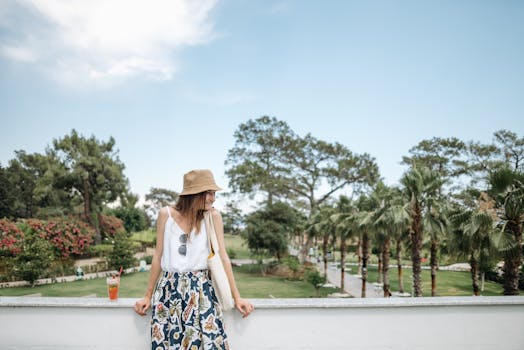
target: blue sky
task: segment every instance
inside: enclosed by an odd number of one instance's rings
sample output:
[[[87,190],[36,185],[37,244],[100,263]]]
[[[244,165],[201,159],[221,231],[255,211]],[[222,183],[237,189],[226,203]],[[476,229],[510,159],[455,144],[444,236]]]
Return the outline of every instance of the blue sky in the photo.
[[[244,1],[240,0],[208,1],[154,1],[132,2],[116,0],[69,1],[63,0],[3,0],[0,5],[0,162],[3,166],[14,157],[14,151],[43,152],[53,139],[66,135],[74,128],[85,136],[94,135],[102,141],[113,135],[133,191],[144,196],[152,186],[181,190],[183,173],[192,168],[211,168],[222,186],[228,188],[223,168],[227,152],[234,144],[233,133],[242,122],[265,114],[286,121],[295,132],[343,144],[356,153],[366,152],[374,156],[387,183],[396,184],[405,168],[399,164],[403,155],[421,140],[438,136],[490,142],[495,130],[509,129],[522,136],[524,130],[524,1],[451,0],[431,1]]]

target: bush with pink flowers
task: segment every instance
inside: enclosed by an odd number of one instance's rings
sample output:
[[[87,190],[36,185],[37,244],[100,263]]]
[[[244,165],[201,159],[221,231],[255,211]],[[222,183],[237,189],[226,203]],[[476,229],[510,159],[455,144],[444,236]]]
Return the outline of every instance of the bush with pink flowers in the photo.
[[[24,241],[24,235],[23,231],[18,228],[16,224],[9,220],[5,219],[0,219],[0,257],[12,257],[20,253],[22,249],[23,239]]]

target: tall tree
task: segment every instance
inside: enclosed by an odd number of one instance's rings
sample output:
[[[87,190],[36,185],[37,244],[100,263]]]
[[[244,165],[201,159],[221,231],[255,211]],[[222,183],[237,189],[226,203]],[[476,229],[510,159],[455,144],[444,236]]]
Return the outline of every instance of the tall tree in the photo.
[[[518,170],[517,165],[514,169],[506,168],[502,168],[492,173],[489,179],[491,187],[489,193],[491,197],[495,200],[497,210],[502,226],[502,230],[512,236],[514,244],[511,249],[508,249],[503,252],[504,260],[503,273],[504,281],[503,286],[505,295],[519,295],[519,290],[518,286],[519,278],[519,272],[522,266],[522,231],[524,219],[524,173]]]
[[[168,205],[173,205],[177,201],[178,197],[178,192],[168,189],[152,187],[149,192],[145,197],[146,202],[145,209],[149,216],[152,221],[156,220],[157,215],[160,209]]]
[[[467,172],[467,164],[465,156],[467,144],[455,137],[446,138],[434,137],[431,139],[422,141],[414,147],[409,150],[410,156],[404,156],[402,163],[411,166],[424,166],[439,174],[440,177],[444,179],[455,178]]]
[[[489,198],[485,192],[479,194],[479,197],[474,207],[470,208],[463,206],[458,207],[453,210],[449,217],[451,224],[450,234],[451,246],[451,253],[468,259],[471,269],[472,288],[474,296],[479,296],[481,292],[480,278],[487,261],[501,255],[498,249],[505,250],[511,246],[511,237],[505,232],[495,228],[495,223],[498,219],[495,210],[493,200]]]
[[[57,156],[66,167],[68,180],[66,184],[71,191],[79,193],[82,197],[84,206],[84,214],[86,218],[98,231],[94,241],[100,244],[101,238],[98,228],[98,215],[101,211],[104,204],[114,201],[125,196],[128,182],[123,173],[124,165],[118,158],[118,153],[115,149],[115,140],[111,137],[107,142],[99,141],[93,136],[86,138],[79,134],[73,129],[71,134],[59,139],[53,140],[53,146]]]
[[[284,152],[285,159],[292,171],[287,173],[288,178],[285,184],[290,192],[295,194],[299,198],[305,201],[310,213],[314,213],[320,205],[338,191],[350,185],[356,190],[361,186],[371,186],[378,180],[379,176],[378,168],[373,158],[367,154],[355,154],[340,143],[329,143],[315,138],[309,134],[303,138],[295,137],[292,152]]]
[[[226,162],[226,174],[229,178],[229,182],[233,191],[251,195],[262,193],[266,194],[266,202],[270,207],[275,199],[286,197],[290,194],[283,185],[284,180],[283,175],[291,171],[288,164],[283,162],[283,154],[291,151],[291,144],[295,134],[286,123],[273,117],[264,116],[257,119],[248,121],[240,125],[234,134],[235,144],[233,148],[228,151]]]
[[[246,219],[246,227],[244,231],[244,236],[251,252],[256,255],[267,254],[277,257],[279,261],[288,249],[289,236],[293,233],[303,220],[302,214],[291,206],[283,202],[276,202],[272,205],[249,214]]]
[[[403,175],[401,182],[406,199],[409,201],[409,209],[411,220],[410,236],[411,240],[411,254],[413,273],[413,279],[414,295],[418,297],[422,296],[421,263],[421,254],[423,239],[423,217],[424,213],[430,206],[430,204],[438,193],[442,185],[442,181],[437,173],[425,167],[415,167]]]
[[[344,292],[345,288],[345,269],[347,250],[347,241],[354,236],[357,231],[356,226],[356,217],[355,215],[356,209],[349,198],[345,196],[340,196],[336,208],[337,214],[331,215],[330,220],[336,222],[335,232],[340,244],[340,256],[341,254],[340,262],[341,274],[340,276],[341,280],[340,284],[341,292]]]

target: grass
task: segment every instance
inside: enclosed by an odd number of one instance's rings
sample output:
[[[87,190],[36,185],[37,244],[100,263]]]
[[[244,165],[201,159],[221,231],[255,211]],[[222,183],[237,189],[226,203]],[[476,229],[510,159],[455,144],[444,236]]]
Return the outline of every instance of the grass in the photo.
[[[262,277],[259,268],[254,268],[249,265],[234,268],[235,277],[239,291],[244,298],[306,298],[315,296],[315,290],[311,285],[303,281],[291,281],[284,278],[270,276]],[[48,297],[80,297],[95,294],[99,297],[105,297],[107,294],[105,278],[99,278],[90,280],[61,283],[31,287],[26,287],[6,288],[0,289],[0,296],[19,296],[39,293],[43,296]],[[150,273],[142,272],[122,276],[119,296],[127,298],[138,298],[142,296],[146,288]],[[325,296],[335,290],[322,288],[320,295]]]
[[[448,271],[441,270],[437,272],[436,282],[437,286],[437,296],[469,296],[473,295],[471,277],[470,272]],[[485,290],[480,294],[486,296],[501,296],[503,291],[502,285],[491,281],[485,281]],[[422,270],[422,284],[423,296],[431,296],[431,276],[429,270]],[[412,284],[411,269],[403,269],[403,280],[406,293],[412,293]],[[391,291],[398,291],[398,273],[396,268],[389,271],[390,281],[390,287]],[[376,282],[378,278],[378,269],[375,267],[368,267],[368,282]],[[351,273],[356,273],[356,269],[353,265]]]
[[[225,245],[228,251],[234,251],[234,259],[251,259],[251,254],[245,243],[241,237],[237,235],[224,234],[225,241]]]
[[[152,230],[145,230],[138,232],[134,232],[131,237],[131,240],[141,242],[148,244],[152,244],[154,241],[156,237],[156,231]]]

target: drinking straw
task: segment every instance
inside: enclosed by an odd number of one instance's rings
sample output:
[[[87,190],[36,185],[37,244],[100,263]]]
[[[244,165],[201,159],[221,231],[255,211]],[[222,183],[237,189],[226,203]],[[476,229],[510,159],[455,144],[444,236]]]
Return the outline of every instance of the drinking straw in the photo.
[[[123,271],[123,267],[121,265],[118,277],[120,278]]]

